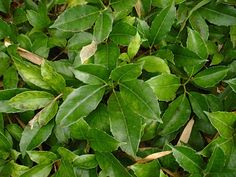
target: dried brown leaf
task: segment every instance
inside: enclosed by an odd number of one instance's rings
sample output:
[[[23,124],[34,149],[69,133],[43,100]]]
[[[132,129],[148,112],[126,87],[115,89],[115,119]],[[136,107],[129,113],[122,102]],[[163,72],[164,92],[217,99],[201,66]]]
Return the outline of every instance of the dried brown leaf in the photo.
[[[177,144],[177,145],[181,145],[181,143],[188,143],[192,130],[194,123],[194,119],[192,118],[187,124],[183,131]]]

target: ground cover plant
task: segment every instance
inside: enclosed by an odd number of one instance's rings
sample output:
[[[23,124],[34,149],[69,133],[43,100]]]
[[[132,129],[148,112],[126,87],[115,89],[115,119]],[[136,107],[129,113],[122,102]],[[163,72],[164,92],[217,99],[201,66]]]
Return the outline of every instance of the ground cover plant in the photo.
[[[235,125],[236,119],[236,61],[236,17],[235,0],[91,0],[0,0],[0,7],[0,147],[0,177],[45,177],[49,176],[60,177],[168,177],[236,177]]]

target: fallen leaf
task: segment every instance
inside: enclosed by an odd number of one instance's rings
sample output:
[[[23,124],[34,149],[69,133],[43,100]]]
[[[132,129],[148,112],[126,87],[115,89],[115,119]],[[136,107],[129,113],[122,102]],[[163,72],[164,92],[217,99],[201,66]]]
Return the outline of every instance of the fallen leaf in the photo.
[[[80,53],[81,63],[84,64],[88,59],[94,55],[97,49],[97,43],[94,41],[92,41],[92,43],[83,47]]]
[[[137,160],[137,163],[144,163],[157,159],[165,156],[170,154],[171,153],[173,152],[171,151],[161,151],[163,152],[152,153],[154,154],[149,155],[144,158],[140,159]]]
[[[194,119],[192,118],[187,124],[183,131],[177,144],[177,145],[181,145],[183,143],[188,143],[192,130],[194,123]]]

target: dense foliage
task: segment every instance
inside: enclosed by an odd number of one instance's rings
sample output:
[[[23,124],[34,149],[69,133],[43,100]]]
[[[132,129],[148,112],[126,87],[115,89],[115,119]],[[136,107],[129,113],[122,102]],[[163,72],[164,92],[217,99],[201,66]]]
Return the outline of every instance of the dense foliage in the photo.
[[[236,101],[236,17],[235,0],[102,0],[0,0],[0,116],[0,177],[45,177],[49,176],[60,177],[160,177],[170,176],[177,177],[183,176],[198,177],[236,177],[236,147],[235,143]]]

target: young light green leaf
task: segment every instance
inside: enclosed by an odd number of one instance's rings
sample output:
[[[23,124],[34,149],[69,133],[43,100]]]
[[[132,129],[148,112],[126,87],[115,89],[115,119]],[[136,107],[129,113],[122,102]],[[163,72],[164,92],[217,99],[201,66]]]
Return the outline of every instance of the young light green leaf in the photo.
[[[158,14],[157,15],[153,21],[150,30],[150,36],[149,40],[151,45],[153,45],[159,43],[166,35],[170,30],[174,22],[176,11],[174,4],[173,2],[172,5],[169,6],[164,9]]]
[[[94,60],[95,64],[101,64],[106,66],[109,70],[110,71],[116,68],[119,55],[120,55],[120,50],[118,46],[116,44],[112,43],[106,43],[108,44],[103,44],[99,45],[97,51],[94,56],[95,58]]]
[[[125,101],[125,102],[135,113],[139,115],[145,119],[157,121],[162,122],[160,118],[160,110],[158,101],[157,101],[153,92],[149,86],[144,82],[140,80],[133,80],[131,81],[123,82],[119,84],[120,86],[120,91],[121,95]]]
[[[229,68],[224,66],[214,66],[200,72],[196,75],[193,78],[193,82],[197,85],[201,87],[206,88],[212,87],[219,83],[219,82],[225,78],[228,72]]]
[[[131,59],[137,54],[141,44],[141,38],[138,32],[137,32],[135,36],[131,39],[130,44],[128,46],[128,52],[127,52],[129,56],[130,60]]]
[[[136,79],[140,74],[141,76],[142,70],[142,63],[133,64],[132,62],[132,64],[128,64],[126,65],[120,66],[116,68],[111,72],[111,76],[112,80],[120,82],[122,82]]]
[[[215,173],[215,172],[219,172],[223,169],[224,169],[226,159],[224,153],[221,148],[216,146],[208,162],[206,169],[204,170],[206,174],[208,174],[212,172]]]
[[[33,161],[39,164],[49,164],[53,162],[58,159],[57,155],[52,152],[48,151],[27,151],[27,153],[32,161]]]
[[[108,107],[110,119],[111,132],[116,139],[122,143],[125,143],[120,145],[121,149],[130,155],[135,156],[138,149],[139,143],[141,138],[142,124],[142,117],[139,115],[135,113],[128,107],[127,106],[119,93],[114,92],[112,96],[109,98],[108,103]]]
[[[208,50],[205,42],[201,36],[198,32],[189,28],[188,29],[188,33],[187,44],[187,48],[194,52],[200,57],[203,59],[207,59],[208,55]]]
[[[87,84],[94,85],[99,85],[106,84],[108,80],[109,76],[109,72],[107,68],[105,66],[97,64],[83,64],[85,65],[81,65],[72,70],[72,71],[77,79]]]
[[[45,141],[46,141],[51,134],[52,130],[54,126],[54,123],[52,122],[42,127],[36,122],[33,126],[33,128],[31,128],[28,124],[24,129],[20,142],[20,150],[23,156],[25,156],[27,150],[31,150],[37,147]]]
[[[146,56],[141,58],[137,61],[140,62],[144,62],[143,69],[144,69],[149,72],[155,72],[166,73],[170,73],[170,70],[166,62],[162,59],[158,57],[154,56]]]
[[[109,35],[112,30],[113,20],[112,14],[110,12],[106,11],[102,13],[101,13],[97,20],[96,20],[94,28],[93,35],[95,38],[96,42],[100,43],[101,42],[105,40]]]
[[[160,101],[170,101],[174,99],[176,95],[176,92],[180,86],[180,79],[174,75],[172,74],[162,74],[155,77],[150,78],[147,82],[153,90],[157,97]]]
[[[236,121],[236,115],[235,113],[225,112],[214,112],[212,113],[206,113],[209,119],[212,124],[218,131],[220,135],[224,138],[231,138],[233,136],[234,130],[233,126]]]
[[[48,177],[48,175],[49,175],[52,168],[52,164],[44,164],[40,165],[37,165],[33,167],[27,171],[23,174],[22,173],[21,177]]]
[[[94,23],[96,20],[99,13],[99,11],[96,7],[88,5],[83,5],[81,6],[77,6],[70,8],[65,11],[59,16],[51,27],[52,28],[56,28],[60,30],[74,32],[82,31],[87,29],[91,27]]]
[[[184,146],[180,146],[178,147],[172,147],[173,154],[176,160],[179,164],[184,170],[189,172],[190,173],[199,173],[201,174],[202,169],[204,165],[203,159],[202,159],[200,155],[199,155],[192,149],[188,147]]]
[[[236,44],[236,25],[232,26],[230,26],[230,38],[234,48],[235,48]]]
[[[199,11],[202,16],[211,23],[212,23],[219,26],[225,26],[236,25],[236,12],[234,7],[220,4],[212,3],[209,4],[200,8]]]
[[[172,102],[171,102],[163,115],[162,120],[163,120],[163,124],[160,124],[158,128],[160,136],[161,135],[166,135],[172,133],[176,131],[184,125],[188,120],[190,116],[191,112],[191,108],[188,100],[185,95],[182,95],[180,96]]]
[[[57,73],[47,60],[43,60],[42,64],[41,65],[41,74],[43,78],[44,81],[47,82],[48,86],[49,84],[53,89],[54,90],[58,93],[62,93],[66,86],[66,83],[63,77],[58,73]]]
[[[56,118],[56,122],[58,125],[66,127],[74,123],[81,118],[86,116],[97,107],[103,96],[105,90],[105,86],[89,85],[85,85],[87,86],[82,86],[77,89],[76,89],[69,94],[66,99],[61,105],[57,114]]]
[[[53,101],[54,97],[53,95],[47,92],[41,91],[25,91],[25,92],[18,94],[14,97],[9,100],[9,105],[16,109],[25,110],[23,111],[32,110],[36,110],[42,108],[46,106],[52,101]]]
[[[124,177],[132,177],[119,161],[114,156],[112,153],[102,153],[96,152],[96,158],[101,169],[102,169],[101,176],[106,176],[119,177],[123,176]]]

